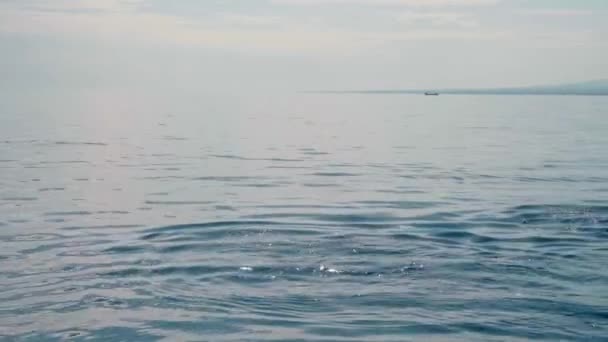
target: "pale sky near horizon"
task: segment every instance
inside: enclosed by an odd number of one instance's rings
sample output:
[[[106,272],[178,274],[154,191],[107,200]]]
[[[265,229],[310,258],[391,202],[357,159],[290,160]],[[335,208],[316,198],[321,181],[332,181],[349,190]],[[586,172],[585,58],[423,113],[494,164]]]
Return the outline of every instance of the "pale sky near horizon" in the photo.
[[[80,0],[0,0],[0,89],[74,88],[159,87],[175,85],[186,88],[235,90],[258,89],[290,89],[294,90],[512,86],[572,82],[608,77],[608,0]]]

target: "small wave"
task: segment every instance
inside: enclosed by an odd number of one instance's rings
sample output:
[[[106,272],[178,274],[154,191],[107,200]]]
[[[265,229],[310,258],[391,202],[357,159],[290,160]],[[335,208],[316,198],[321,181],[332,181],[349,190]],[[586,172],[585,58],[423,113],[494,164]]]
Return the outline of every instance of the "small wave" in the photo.
[[[78,216],[93,215],[94,213],[90,211],[86,211],[82,210],[83,211],[75,211],[55,212],[48,212],[43,215],[47,216]]]
[[[144,203],[147,205],[205,205],[212,204],[215,202],[211,201],[158,201],[146,200]]]
[[[67,145],[86,146],[105,146],[109,145],[107,143],[99,142],[76,141],[55,141],[54,144],[57,145]]]
[[[58,191],[63,191],[66,189],[63,187],[53,187],[49,188],[41,188],[37,191],[41,192]]]
[[[34,201],[38,200],[38,197],[5,197],[1,199],[5,201],[20,201],[18,202],[26,201],[24,202]]]
[[[315,172],[315,173],[310,174],[314,176],[329,177],[355,177],[360,176],[362,175],[357,173],[341,172]]]

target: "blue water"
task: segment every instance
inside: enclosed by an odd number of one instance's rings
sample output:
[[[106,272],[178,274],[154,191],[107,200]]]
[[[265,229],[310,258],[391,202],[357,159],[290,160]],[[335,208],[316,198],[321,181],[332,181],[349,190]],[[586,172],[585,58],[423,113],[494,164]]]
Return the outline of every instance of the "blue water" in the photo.
[[[608,341],[608,98],[543,96],[444,96],[271,94],[256,96],[195,96],[177,101],[115,94],[82,94],[58,98],[14,99],[0,106],[0,341],[221,341],[225,340],[326,341]]]

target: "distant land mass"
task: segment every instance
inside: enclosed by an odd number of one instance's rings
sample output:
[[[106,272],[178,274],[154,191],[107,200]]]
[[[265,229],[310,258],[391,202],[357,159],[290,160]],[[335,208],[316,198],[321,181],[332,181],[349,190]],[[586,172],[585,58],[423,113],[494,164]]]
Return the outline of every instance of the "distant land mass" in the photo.
[[[426,93],[453,94],[499,95],[585,95],[608,96],[608,79],[601,79],[584,82],[553,85],[547,85],[520,87],[492,88],[441,88],[419,89],[405,89],[365,90],[343,91],[320,91],[324,93],[358,93],[381,94],[422,94]]]

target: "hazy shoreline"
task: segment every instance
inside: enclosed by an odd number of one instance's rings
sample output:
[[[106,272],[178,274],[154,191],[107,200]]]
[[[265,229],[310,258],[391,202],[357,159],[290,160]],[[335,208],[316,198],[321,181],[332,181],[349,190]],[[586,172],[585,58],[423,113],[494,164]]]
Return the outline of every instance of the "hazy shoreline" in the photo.
[[[349,93],[372,94],[410,94],[423,95],[427,92],[454,95],[551,95],[570,96],[574,95],[581,96],[608,96],[608,80],[594,80],[585,82],[556,85],[548,85],[517,87],[476,88],[439,88],[417,89],[379,89],[361,90],[313,91],[313,93]]]
[[[436,91],[441,95],[483,95],[516,96],[608,96],[608,93],[541,93],[523,92],[519,93],[513,92],[512,93],[506,92],[490,92],[446,91]],[[381,90],[366,90],[361,91],[307,91],[303,93],[330,94],[361,94],[380,95],[384,94],[405,95],[425,95],[425,91],[410,91],[388,90],[385,91]]]

